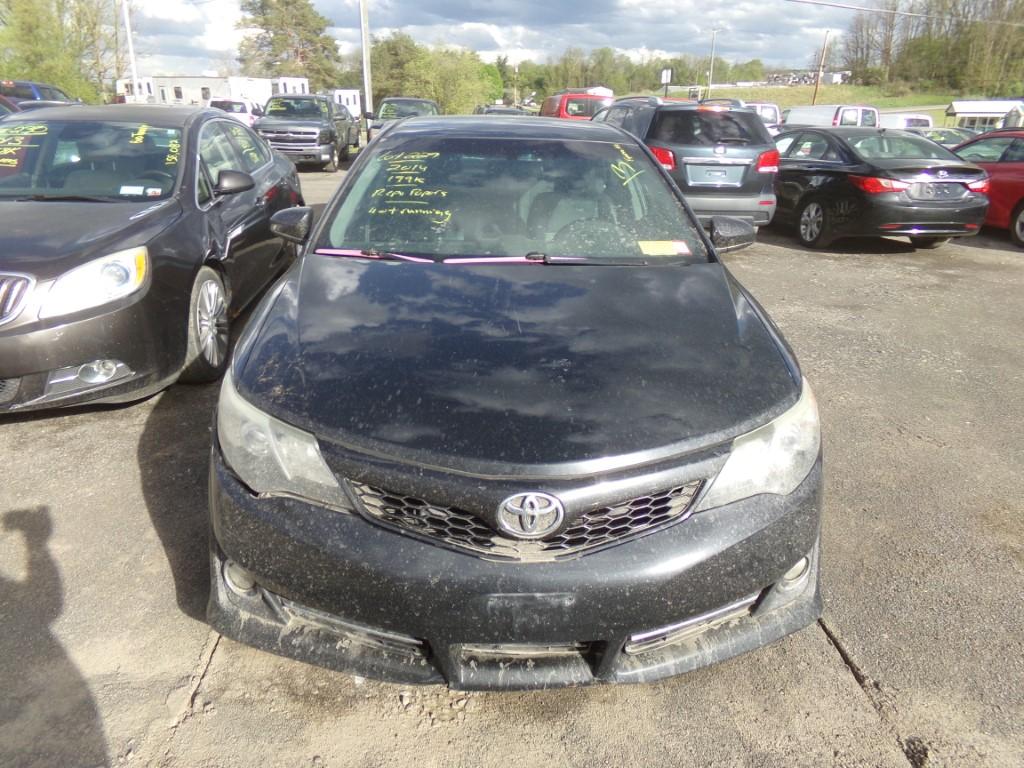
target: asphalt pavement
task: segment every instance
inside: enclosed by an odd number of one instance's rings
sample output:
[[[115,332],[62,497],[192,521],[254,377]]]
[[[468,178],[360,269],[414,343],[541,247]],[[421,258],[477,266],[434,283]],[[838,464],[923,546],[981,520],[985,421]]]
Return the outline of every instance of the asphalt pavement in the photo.
[[[1024,299],[1024,256],[998,231],[932,251],[914,251],[900,239],[852,241],[823,252],[804,251],[785,233],[768,229],[756,245],[725,260],[767,309],[792,344],[818,396],[828,469],[822,552],[827,613],[821,622],[767,648],[660,684],[522,693],[458,693],[440,687],[408,688],[335,673],[243,647],[212,632],[202,619],[207,591],[206,474],[215,386],[175,386],[155,397],[129,406],[84,408],[0,420],[0,765],[5,766],[517,766],[1024,766],[1024,474]],[[307,202],[323,203],[342,174],[302,173]]]

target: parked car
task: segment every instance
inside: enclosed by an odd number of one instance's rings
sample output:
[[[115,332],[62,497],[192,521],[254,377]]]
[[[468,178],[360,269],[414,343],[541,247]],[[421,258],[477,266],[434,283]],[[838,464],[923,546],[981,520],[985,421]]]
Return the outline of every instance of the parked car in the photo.
[[[559,92],[548,97],[543,101],[539,113],[541,117],[550,117],[564,119],[589,120],[598,112],[612,103],[612,98],[608,96],[580,91],[569,90]]]
[[[781,112],[778,105],[774,103],[762,102],[745,102],[745,106],[753,110],[762,120],[767,126],[777,126],[781,121]]]
[[[773,216],[776,202],[773,183],[778,164],[778,153],[763,122],[755,112],[731,100],[713,100],[701,102],[681,102],[664,100],[658,97],[632,97],[619,100],[593,117],[595,121],[606,122],[626,129],[644,141],[674,180],[699,218],[704,222],[716,215],[743,216],[757,225],[769,224]]]
[[[275,149],[285,155],[297,164],[303,163],[316,164],[327,170],[336,171],[342,162],[349,158],[351,148],[358,148],[360,144],[360,132],[359,121],[344,105],[334,102],[326,96],[312,95],[283,95],[273,97],[266,103],[265,114],[254,123],[255,130]]]
[[[952,128],[936,128],[915,128],[907,129],[911,132],[925,137],[949,149],[951,149],[976,136],[975,132],[966,129]]]
[[[304,247],[299,261],[262,303],[243,333],[218,402],[210,479],[212,586],[207,618],[217,631],[259,648],[358,674],[462,688],[522,688],[656,680],[755,649],[811,623],[822,610],[818,578],[822,464],[816,405],[791,351],[762,309],[721,263],[715,250],[752,244],[755,230],[743,220],[718,218],[706,236],[667,174],[639,140],[608,124],[546,120],[499,120],[481,117],[411,119],[397,123],[364,151],[314,227],[309,209],[280,212],[274,227]],[[390,179],[401,163],[417,166],[415,187]]]
[[[0,80],[0,96],[19,101],[43,100],[64,103],[75,101],[60,89],[54,86],[31,81],[15,80]]]
[[[884,113],[879,115],[879,126],[887,128],[909,129],[913,128],[918,129],[927,129],[933,127],[933,120],[931,116],[926,114],[894,113]]]
[[[21,111],[21,108],[17,102],[0,95],[0,119],[9,114],[16,112]]]
[[[870,128],[795,129],[775,138],[781,156],[776,188],[778,203],[777,220],[794,226],[799,240],[807,247],[826,247],[839,237],[907,235],[916,248],[935,248],[952,238],[977,235],[988,207],[989,177],[981,167],[964,161],[936,143],[906,131]]]
[[[787,130],[794,127],[815,126],[854,126],[875,127],[879,125],[880,117],[877,108],[860,105],[833,104],[831,105],[799,106],[790,108],[783,112],[783,125]]]
[[[226,112],[233,118],[250,127],[254,126],[257,119],[264,114],[262,108],[252,100],[241,98],[215,98],[210,101],[210,108],[220,109]]]
[[[287,266],[292,250],[270,231],[269,218],[282,208],[303,202],[293,164],[275,154],[249,129],[213,110],[158,106],[114,105],[103,107],[77,106],[11,114],[0,121],[0,145],[14,151],[0,156],[0,413],[94,402],[124,402],[145,397],[177,380],[201,382],[217,379],[225,367],[230,320]]]
[[[988,194],[991,203],[984,223],[999,228],[1008,229],[1012,240],[1018,247],[1024,247],[1024,127],[994,130],[962,144],[954,150],[956,155],[985,169],[991,179],[991,188]]]
[[[437,103],[428,99],[404,97],[390,97],[382,100],[379,105],[376,114],[367,114],[367,140],[370,141],[386,125],[392,121],[417,116],[435,116],[440,114],[440,109]]]

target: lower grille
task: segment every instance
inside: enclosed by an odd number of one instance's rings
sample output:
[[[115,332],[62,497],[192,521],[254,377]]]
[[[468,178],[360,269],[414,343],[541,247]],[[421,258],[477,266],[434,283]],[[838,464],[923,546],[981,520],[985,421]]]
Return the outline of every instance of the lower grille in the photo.
[[[20,383],[20,379],[16,378],[10,379],[0,379],[0,404],[5,404],[11,402],[16,397]]]
[[[656,494],[635,498],[613,506],[605,507],[583,514],[559,533],[538,541],[517,540],[498,533],[475,514],[455,507],[439,506],[415,497],[397,494],[369,485],[353,482],[348,483],[361,505],[361,511],[371,520],[401,532],[419,536],[458,550],[467,551],[488,559],[528,562],[543,562],[569,558],[628,540],[681,521],[687,517],[703,481],[697,480]]]

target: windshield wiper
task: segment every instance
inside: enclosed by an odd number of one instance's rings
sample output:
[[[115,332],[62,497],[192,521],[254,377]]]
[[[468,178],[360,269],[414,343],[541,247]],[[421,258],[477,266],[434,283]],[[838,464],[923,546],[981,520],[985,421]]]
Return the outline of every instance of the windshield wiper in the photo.
[[[333,248],[318,248],[313,252],[317,255],[351,257],[361,257],[384,261],[395,261],[429,263],[435,263],[434,259],[415,256],[410,256],[394,252],[384,251],[372,247],[361,249]]]
[[[115,202],[117,198],[97,196],[79,195],[56,195],[34,194],[24,197],[18,198],[18,202],[27,201],[49,201],[53,202],[60,201],[93,202]]]
[[[536,252],[531,252],[525,255],[527,260],[540,262],[551,265],[594,265],[617,266],[649,266],[649,260],[645,257],[641,256],[597,257],[553,255]]]

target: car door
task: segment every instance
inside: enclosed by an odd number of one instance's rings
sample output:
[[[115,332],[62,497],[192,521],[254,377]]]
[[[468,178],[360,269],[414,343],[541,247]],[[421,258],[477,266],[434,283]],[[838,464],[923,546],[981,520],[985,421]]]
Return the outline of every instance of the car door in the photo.
[[[985,169],[991,178],[989,195],[990,205],[986,218],[986,223],[1004,227],[1008,226],[1010,215],[1017,203],[1024,195],[1024,141],[1012,136],[993,136],[980,138],[957,149],[956,154],[962,159],[976,164]]]
[[[345,141],[348,145],[353,146],[358,143],[358,128],[355,119],[348,109],[343,105],[336,105],[336,107],[340,123],[345,128],[338,134],[344,137]]]
[[[327,108],[330,121],[333,125],[339,148],[351,143],[349,133],[349,122],[346,118],[346,114],[341,111],[340,105],[328,102]]]
[[[780,168],[776,183],[777,207],[784,217],[791,217],[796,214],[805,196],[811,193],[833,198],[841,193],[842,186],[840,182],[844,180],[849,168],[849,160],[844,149],[830,136],[821,131],[806,130],[796,134],[784,134],[776,139],[776,145],[780,152]]]
[[[267,199],[268,191],[273,184],[266,167],[270,166],[269,158],[262,168],[254,166],[256,162],[237,147],[230,137],[235,131],[249,133],[247,128],[236,121],[216,119],[205,124],[201,129],[199,140],[199,153],[202,164],[214,186],[221,171],[230,170],[246,172],[253,176],[255,185],[251,190],[217,198],[208,213],[219,217],[225,242],[221,243],[224,265],[231,285],[233,306],[240,307],[246,305],[267,282],[280,255],[282,243],[270,230],[269,221],[271,209]]]

